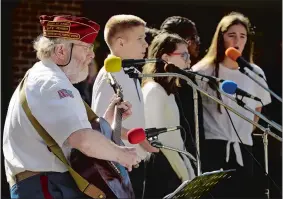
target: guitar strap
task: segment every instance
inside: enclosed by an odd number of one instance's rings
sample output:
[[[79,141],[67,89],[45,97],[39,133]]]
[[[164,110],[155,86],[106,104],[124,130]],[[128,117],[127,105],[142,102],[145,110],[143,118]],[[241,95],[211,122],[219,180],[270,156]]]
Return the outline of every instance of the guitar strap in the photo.
[[[27,72],[20,84],[20,101],[24,111],[33,126],[45,142],[47,146],[58,159],[68,168],[69,172],[75,181],[77,185],[80,190],[81,191],[87,195],[92,198],[102,198],[100,199],[106,198],[106,196],[104,192],[92,184],[91,184],[74,170],[70,165],[67,160],[62,150],[56,142],[40,124],[37,120],[32,114],[27,102],[25,88],[26,79],[28,72]],[[97,118],[96,114],[91,109],[86,102],[84,102],[86,109],[89,121],[92,121]]]

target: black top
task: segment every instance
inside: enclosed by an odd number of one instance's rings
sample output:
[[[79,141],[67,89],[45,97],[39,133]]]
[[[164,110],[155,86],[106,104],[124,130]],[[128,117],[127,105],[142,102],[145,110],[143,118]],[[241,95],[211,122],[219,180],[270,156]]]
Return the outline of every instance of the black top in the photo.
[[[175,93],[175,98],[179,109],[180,115],[180,125],[185,129],[186,133],[186,141],[185,138],[185,133],[181,130],[182,137],[185,141],[185,145],[188,152],[189,152],[196,157],[195,136],[195,125],[194,106],[193,91],[192,87],[187,84],[183,79],[179,82],[181,83],[181,87],[178,87],[178,90],[176,94]],[[198,93],[198,111],[199,129],[200,151],[200,155],[201,153],[201,145],[204,139],[205,139],[204,135],[203,118],[203,109],[201,95],[199,91]],[[196,83],[195,81],[192,82]],[[193,142],[192,140],[193,137]]]

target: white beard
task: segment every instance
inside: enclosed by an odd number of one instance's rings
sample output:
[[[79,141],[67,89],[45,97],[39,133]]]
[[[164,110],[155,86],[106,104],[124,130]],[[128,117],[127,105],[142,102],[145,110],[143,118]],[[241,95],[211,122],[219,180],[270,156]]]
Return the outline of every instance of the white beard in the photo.
[[[81,69],[82,68],[77,66],[79,65],[73,58],[70,63],[70,64],[65,67],[62,68],[63,71],[71,82],[73,84],[75,84],[83,81],[87,78],[89,71],[88,65],[83,68],[83,70]]]
[[[88,67],[87,65],[84,70],[80,71],[79,70],[78,78],[77,78],[75,83],[78,83],[83,81],[87,78],[88,74],[88,70],[89,72]]]

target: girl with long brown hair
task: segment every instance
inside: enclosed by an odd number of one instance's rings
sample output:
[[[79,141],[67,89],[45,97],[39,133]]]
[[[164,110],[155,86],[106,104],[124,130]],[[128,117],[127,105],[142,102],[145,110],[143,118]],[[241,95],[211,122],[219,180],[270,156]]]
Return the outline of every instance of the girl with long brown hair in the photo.
[[[206,96],[202,96],[204,125],[205,133],[205,141],[202,150],[201,159],[202,157],[202,167],[204,171],[210,171],[222,169],[236,169],[236,175],[231,179],[240,180],[242,185],[247,185],[243,182],[248,182],[252,179],[253,167],[253,159],[251,154],[253,142],[252,137],[253,125],[221,106]],[[264,76],[264,72],[258,66],[253,63],[253,48],[251,39],[253,34],[249,19],[240,13],[233,12],[223,17],[218,25],[207,54],[200,62],[193,66],[193,70],[206,75],[215,76],[224,79],[233,81],[242,89],[253,95],[258,97],[262,100],[262,104],[251,99],[245,98],[243,100],[246,105],[257,111],[261,111],[262,106],[270,103],[271,99],[269,93],[264,90],[250,78],[240,72],[238,64],[225,55],[225,50],[230,47],[234,47],[241,52],[243,57],[251,63],[254,68]],[[232,107],[245,116],[257,122],[258,118],[252,113],[240,107],[237,103],[226,97],[221,95],[217,90],[206,83],[198,81],[198,84],[211,95],[218,97],[226,104]],[[225,194],[224,190],[220,191],[227,196],[239,197],[242,196],[248,197],[252,186],[241,186],[241,190],[231,186]],[[246,70],[249,74],[257,78],[254,73],[247,69]],[[260,78],[257,79],[267,86],[266,81]]]
[[[179,83],[178,79],[170,77],[155,77],[142,80],[142,90],[144,102],[145,120],[146,128],[156,127],[157,128],[179,126],[180,122],[179,109],[175,100],[175,96]],[[195,176],[190,160],[185,156],[177,152],[164,149],[161,149],[161,152],[157,154],[152,154],[150,161],[147,167],[147,184],[145,197],[160,198],[174,191],[183,181],[193,179]],[[188,46],[186,41],[177,35],[165,33],[161,33],[154,38],[149,48],[148,54],[148,58],[155,58],[162,59],[169,63],[171,63],[182,69],[188,68],[190,64],[190,56],[188,52]],[[185,150],[184,141],[182,138],[180,130],[170,132],[158,135],[158,139],[164,145],[179,149],[180,150]],[[148,63],[143,68],[143,73],[145,74],[164,73],[164,63]]]

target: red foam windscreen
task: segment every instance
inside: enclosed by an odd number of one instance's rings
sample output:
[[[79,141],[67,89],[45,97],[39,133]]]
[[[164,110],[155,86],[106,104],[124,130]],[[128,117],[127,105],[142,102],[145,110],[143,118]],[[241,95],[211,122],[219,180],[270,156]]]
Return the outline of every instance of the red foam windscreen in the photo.
[[[225,55],[231,59],[235,61],[241,56],[241,53],[236,49],[232,47],[228,48],[225,52]]]
[[[132,144],[137,144],[145,140],[146,136],[144,129],[140,128],[135,128],[130,130],[129,130],[127,134],[128,138],[128,141]]]

